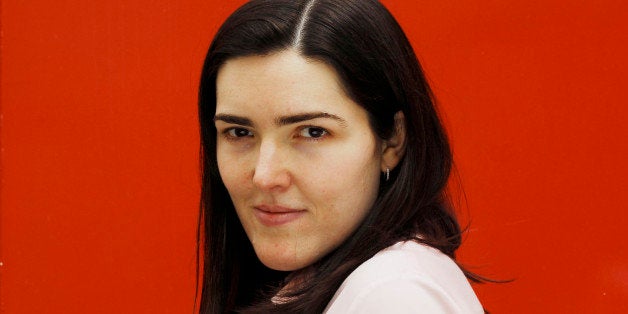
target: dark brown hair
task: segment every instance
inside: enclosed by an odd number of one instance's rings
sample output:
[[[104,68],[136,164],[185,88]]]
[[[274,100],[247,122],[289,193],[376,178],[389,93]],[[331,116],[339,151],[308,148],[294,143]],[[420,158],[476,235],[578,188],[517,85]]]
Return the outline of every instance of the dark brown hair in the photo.
[[[374,0],[254,0],[243,5],[226,20],[211,43],[202,71],[199,96],[199,113],[201,137],[202,181],[201,216],[199,227],[200,258],[203,262],[200,313],[246,312],[321,313],[343,281],[355,268],[381,250],[399,241],[413,239],[438,249],[453,259],[461,241],[461,232],[445,192],[452,165],[452,159],[449,144],[435,108],[433,97],[412,47],[397,22],[382,4]],[[405,117],[406,142],[404,158],[392,172],[389,181],[382,180],[375,204],[357,230],[337,248],[310,267],[307,280],[290,292],[291,302],[273,305],[268,297],[279,290],[287,274],[267,269],[258,259],[237,217],[232,203],[219,174],[216,159],[216,130],[213,122],[216,106],[216,76],[221,66],[228,60],[237,57],[267,54],[292,48],[303,56],[327,63],[336,70],[348,95],[368,112],[373,131],[383,140],[395,133],[394,114],[401,110]]]

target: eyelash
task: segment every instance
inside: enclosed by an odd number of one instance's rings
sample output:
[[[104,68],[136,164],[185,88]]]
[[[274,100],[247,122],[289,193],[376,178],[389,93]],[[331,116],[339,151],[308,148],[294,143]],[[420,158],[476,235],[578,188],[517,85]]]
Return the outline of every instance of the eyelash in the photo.
[[[326,129],[321,127],[313,126],[302,126],[298,131],[295,137],[299,137],[303,138],[308,141],[320,141],[330,135],[330,132]],[[246,137],[254,137],[251,131],[245,128],[235,127],[225,129],[222,133],[225,138],[231,141],[237,141],[241,140]],[[317,136],[312,136],[311,131],[314,131],[320,134]],[[245,132],[247,134],[241,134]]]

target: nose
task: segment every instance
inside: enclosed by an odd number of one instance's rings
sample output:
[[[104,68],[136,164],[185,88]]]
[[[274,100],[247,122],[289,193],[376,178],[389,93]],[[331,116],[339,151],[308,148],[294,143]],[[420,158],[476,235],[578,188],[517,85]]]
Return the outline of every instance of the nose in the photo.
[[[253,176],[253,183],[261,189],[268,191],[279,191],[288,187],[291,182],[290,174],[286,166],[286,152],[279,148],[277,143],[270,141],[263,141],[260,146],[259,153]]]

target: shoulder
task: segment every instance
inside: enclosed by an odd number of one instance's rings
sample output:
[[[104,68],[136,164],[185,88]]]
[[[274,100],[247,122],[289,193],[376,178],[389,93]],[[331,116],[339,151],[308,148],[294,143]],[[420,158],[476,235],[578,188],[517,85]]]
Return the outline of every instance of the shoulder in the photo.
[[[348,276],[336,293],[326,309],[326,313],[415,313],[419,311],[423,313],[483,313],[483,309],[466,278],[454,261],[436,249],[411,241],[398,243],[381,251],[361,265]]]

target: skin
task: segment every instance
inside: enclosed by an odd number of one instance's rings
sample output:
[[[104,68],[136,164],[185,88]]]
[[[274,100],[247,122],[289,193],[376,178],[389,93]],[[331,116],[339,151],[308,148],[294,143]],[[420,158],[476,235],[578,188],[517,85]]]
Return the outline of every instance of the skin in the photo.
[[[369,124],[367,112],[346,95],[333,68],[322,62],[302,57],[296,51],[286,50],[268,55],[242,57],[229,60],[220,68],[217,78],[217,105],[215,119],[217,131],[217,160],[220,173],[243,227],[261,262],[271,269],[293,271],[307,267],[337,247],[356,229],[373,204],[376,197],[381,173],[398,162],[404,136],[382,141],[374,134]]]

